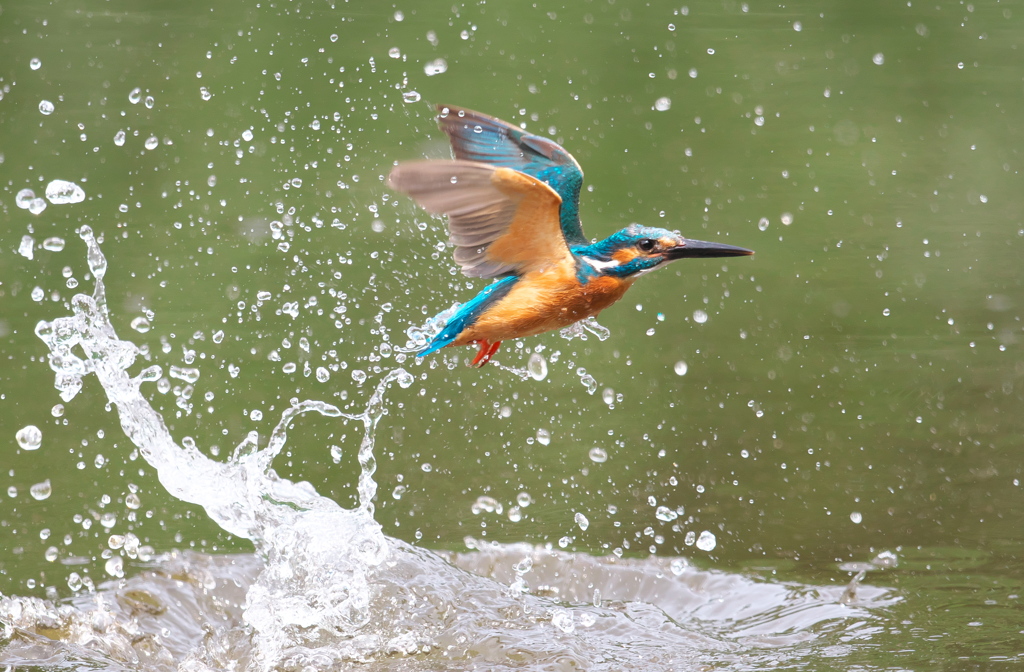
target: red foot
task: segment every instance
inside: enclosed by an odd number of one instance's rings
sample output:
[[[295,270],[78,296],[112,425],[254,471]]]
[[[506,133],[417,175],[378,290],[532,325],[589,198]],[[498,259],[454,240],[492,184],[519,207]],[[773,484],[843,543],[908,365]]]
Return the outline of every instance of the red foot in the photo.
[[[501,341],[492,343],[483,340],[475,342],[479,344],[479,350],[471,364],[472,367],[480,368],[487,364],[500,347]]]

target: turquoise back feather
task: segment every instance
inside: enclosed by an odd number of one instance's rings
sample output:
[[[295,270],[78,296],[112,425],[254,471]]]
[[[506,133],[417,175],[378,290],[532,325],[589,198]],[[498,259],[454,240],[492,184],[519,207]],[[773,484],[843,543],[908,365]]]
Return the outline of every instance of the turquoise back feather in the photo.
[[[559,214],[562,233],[568,246],[587,244],[579,217],[579,199],[583,178],[582,170],[574,158],[558,144],[548,139],[528,133],[516,126],[474,111],[440,104],[438,120],[442,129],[449,137],[455,158],[509,168],[522,172],[546,183],[559,195],[562,201]]]

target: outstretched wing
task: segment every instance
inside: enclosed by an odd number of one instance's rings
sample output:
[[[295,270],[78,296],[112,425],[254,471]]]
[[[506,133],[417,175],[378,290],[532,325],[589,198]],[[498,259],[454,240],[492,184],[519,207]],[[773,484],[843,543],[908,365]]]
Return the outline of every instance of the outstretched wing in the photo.
[[[480,162],[513,169],[530,175],[549,185],[562,198],[558,221],[563,235],[568,245],[587,244],[579,218],[579,198],[583,177],[582,170],[574,158],[558,144],[548,139],[528,133],[516,126],[478,112],[448,105],[438,105],[438,121],[441,128],[449,137],[456,159]]]
[[[529,175],[509,168],[462,160],[427,160],[402,163],[394,168],[388,178],[388,185],[411,196],[428,212],[449,215],[450,238],[455,246],[454,258],[466,276],[487,278],[513,274],[518,275],[554,263],[573,260],[560,228],[558,215],[561,198],[550,186]]]

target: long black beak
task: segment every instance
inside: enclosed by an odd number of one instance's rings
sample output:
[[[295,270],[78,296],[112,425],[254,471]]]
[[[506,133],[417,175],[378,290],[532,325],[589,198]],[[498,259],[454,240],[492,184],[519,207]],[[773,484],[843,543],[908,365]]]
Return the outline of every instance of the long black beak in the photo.
[[[687,239],[684,244],[671,249],[663,253],[668,260],[687,258],[708,257],[706,258],[719,257],[746,256],[754,254],[752,250],[726,244]]]

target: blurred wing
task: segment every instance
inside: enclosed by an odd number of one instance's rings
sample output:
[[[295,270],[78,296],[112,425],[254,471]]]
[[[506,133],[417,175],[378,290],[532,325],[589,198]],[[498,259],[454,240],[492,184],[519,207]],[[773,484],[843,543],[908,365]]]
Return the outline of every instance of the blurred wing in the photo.
[[[455,247],[454,258],[466,276],[487,278],[512,274],[520,275],[534,269],[560,261],[571,261],[571,254],[561,233],[558,216],[561,199],[549,186],[533,177],[511,169],[469,161],[436,161],[428,160],[398,164],[387,179],[390,186],[411,196],[422,207],[433,214],[448,214],[450,238]]]
[[[514,169],[536,178],[550,186],[561,198],[559,221],[563,236],[569,245],[587,244],[578,215],[580,191],[584,174],[575,159],[558,144],[548,139],[528,133],[516,126],[474,111],[447,105],[438,105],[438,121],[441,128],[449,137],[455,158]]]

